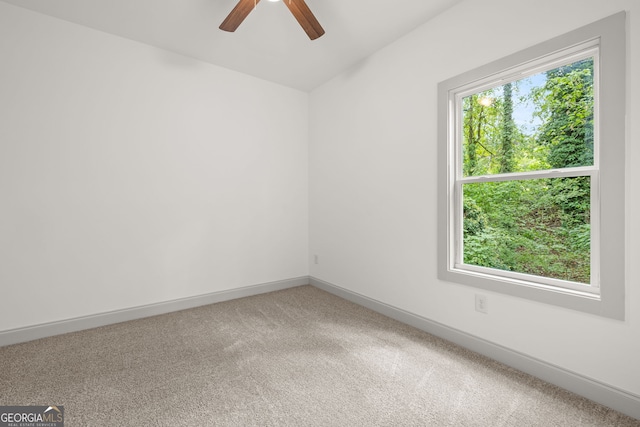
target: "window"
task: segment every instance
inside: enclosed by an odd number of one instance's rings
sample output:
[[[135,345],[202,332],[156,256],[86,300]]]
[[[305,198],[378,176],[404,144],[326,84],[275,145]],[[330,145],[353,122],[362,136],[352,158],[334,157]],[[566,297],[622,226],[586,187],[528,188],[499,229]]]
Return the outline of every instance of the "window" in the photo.
[[[620,319],[624,319],[624,189],[625,107],[624,92],[625,70],[625,13],[615,15],[441,83],[439,87],[439,275],[441,279]]]

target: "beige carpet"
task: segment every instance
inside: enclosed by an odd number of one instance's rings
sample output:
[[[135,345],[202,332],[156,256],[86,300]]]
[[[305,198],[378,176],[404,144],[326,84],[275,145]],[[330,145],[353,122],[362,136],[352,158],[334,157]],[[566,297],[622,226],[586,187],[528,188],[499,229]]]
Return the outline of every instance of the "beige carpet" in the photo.
[[[640,426],[640,422],[483,357],[310,286],[306,286],[1,348],[0,353],[0,405],[65,405],[65,426],[512,426]]]

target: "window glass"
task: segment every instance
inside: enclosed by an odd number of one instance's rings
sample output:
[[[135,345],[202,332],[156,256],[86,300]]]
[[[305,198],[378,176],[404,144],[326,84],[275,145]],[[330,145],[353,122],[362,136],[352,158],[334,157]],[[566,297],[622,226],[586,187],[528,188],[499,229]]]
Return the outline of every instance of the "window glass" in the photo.
[[[466,96],[462,100],[462,124],[463,176],[473,176],[593,165],[594,145],[594,58],[590,57]]]
[[[590,177],[517,180],[463,184],[463,263],[473,265],[587,284],[591,283],[590,252],[591,233],[589,193]]]

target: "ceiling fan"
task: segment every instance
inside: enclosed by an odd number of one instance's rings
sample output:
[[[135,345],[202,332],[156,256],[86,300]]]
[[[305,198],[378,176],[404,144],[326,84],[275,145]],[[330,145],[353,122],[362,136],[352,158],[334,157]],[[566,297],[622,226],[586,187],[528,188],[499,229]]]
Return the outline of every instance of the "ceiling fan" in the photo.
[[[281,0],[289,9],[303,29],[307,34],[311,40],[315,40],[324,34],[325,32],[307,5],[304,0]],[[225,31],[234,32],[254,8],[260,0],[240,0],[237,4],[221,24],[219,28]],[[272,1],[279,1],[277,0],[269,0]]]

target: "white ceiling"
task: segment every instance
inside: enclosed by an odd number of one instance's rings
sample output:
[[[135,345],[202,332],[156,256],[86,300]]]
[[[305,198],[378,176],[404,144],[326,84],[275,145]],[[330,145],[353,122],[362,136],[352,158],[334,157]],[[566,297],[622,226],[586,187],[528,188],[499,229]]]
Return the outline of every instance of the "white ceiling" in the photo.
[[[327,33],[315,41],[310,41],[286,6],[262,0],[233,34],[218,29],[219,25],[236,4],[238,0],[0,0],[9,3],[109,33],[162,48],[220,66],[305,91],[309,91],[462,0],[305,0]]]

